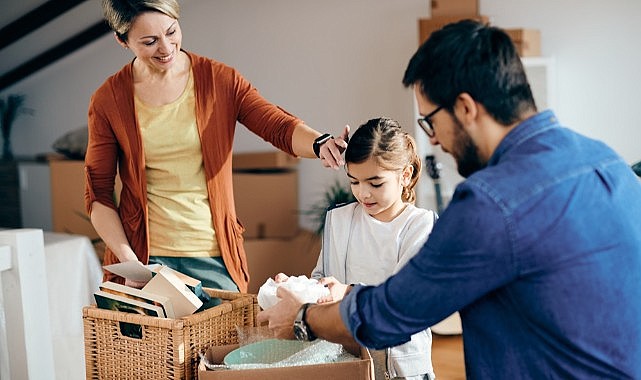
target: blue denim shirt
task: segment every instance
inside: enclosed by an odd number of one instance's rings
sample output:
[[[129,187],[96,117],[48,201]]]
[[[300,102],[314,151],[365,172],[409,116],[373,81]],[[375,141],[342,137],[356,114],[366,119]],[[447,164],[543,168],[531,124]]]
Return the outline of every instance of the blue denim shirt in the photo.
[[[438,221],[422,250],[396,275],[377,287],[356,286],[340,305],[342,319],[359,344],[375,348],[396,345],[408,340],[410,335],[436,323],[458,309],[462,320],[467,377],[475,379],[561,378],[641,378],[641,184],[628,165],[603,143],[589,139],[559,125],[554,114],[547,110],[527,119],[511,131],[498,146],[486,168],[474,174],[458,186],[451,202]]]

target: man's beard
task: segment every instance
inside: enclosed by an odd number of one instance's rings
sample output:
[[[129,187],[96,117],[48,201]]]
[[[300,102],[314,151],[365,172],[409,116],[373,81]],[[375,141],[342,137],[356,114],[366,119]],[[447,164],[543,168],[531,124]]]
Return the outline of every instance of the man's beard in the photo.
[[[456,146],[452,150],[452,154],[457,163],[457,171],[462,177],[467,178],[475,172],[482,169],[486,166],[486,163],[482,161],[479,155],[477,146],[474,143],[469,135],[465,130],[461,122],[454,116],[453,119],[457,128],[455,136]]]

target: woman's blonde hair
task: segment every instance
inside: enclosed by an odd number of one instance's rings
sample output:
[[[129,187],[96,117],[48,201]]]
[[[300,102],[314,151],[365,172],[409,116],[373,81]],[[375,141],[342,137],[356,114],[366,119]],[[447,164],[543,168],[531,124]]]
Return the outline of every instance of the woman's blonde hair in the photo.
[[[121,41],[126,42],[132,24],[137,16],[145,12],[159,12],[178,20],[180,13],[180,8],[177,0],[102,0],[102,7],[105,20]]]
[[[375,157],[379,166],[387,170],[403,170],[409,165],[413,167],[412,173],[409,184],[403,188],[402,198],[404,202],[414,203],[416,199],[415,187],[420,177],[422,165],[416,149],[416,143],[413,137],[402,130],[401,126],[397,121],[387,118],[376,118],[368,121],[358,128],[350,139],[345,154],[345,163],[361,163]]]

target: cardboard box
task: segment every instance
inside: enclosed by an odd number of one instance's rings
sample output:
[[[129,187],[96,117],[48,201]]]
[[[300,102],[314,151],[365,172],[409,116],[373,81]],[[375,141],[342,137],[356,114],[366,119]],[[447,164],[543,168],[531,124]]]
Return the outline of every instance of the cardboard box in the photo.
[[[540,31],[536,29],[528,29],[518,28],[516,29],[504,29],[506,33],[510,36],[516,48],[518,53],[521,57],[536,56],[540,56],[541,52]]]
[[[53,232],[59,232],[84,235],[87,236],[92,240],[99,239],[98,235],[94,229],[85,210],[84,195],[84,183],[85,179],[84,168],[84,161],[80,160],[66,160],[53,160],[49,161],[51,185],[52,214]]]
[[[419,45],[426,41],[431,34],[435,31],[440,29],[448,24],[467,19],[475,20],[486,24],[489,22],[489,18],[487,16],[479,15],[465,15],[461,16],[446,16],[434,17],[427,19],[423,18],[418,20],[419,36]]]
[[[329,379],[338,380],[367,380],[374,379],[374,375],[372,359],[367,349],[361,348],[360,356],[360,360],[333,363],[273,368],[238,370],[207,370],[203,362],[200,363],[198,369],[198,380],[241,380],[250,379],[273,380],[290,379],[323,380]],[[228,345],[211,347],[207,350],[206,355],[207,359],[213,363],[221,363],[225,355],[238,347],[238,345]]]
[[[248,293],[257,294],[260,287],[270,278],[281,272],[290,275],[305,275],[309,277],[317,262],[321,247],[321,240],[319,236],[312,232],[305,230],[301,230],[294,238],[284,239],[247,239],[244,243],[250,275],[250,282],[248,288]]]
[[[234,193],[237,216],[246,229],[244,238],[292,238],[299,232],[298,219],[298,176],[296,171],[299,159],[281,151],[265,152],[242,153],[234,154],[232,160]]]
[[[239,170],[274,169],[293,169],[299,164],[300,159],[281,151],[275,151],[271,152],[239,153],[232,156],[232,170]]]
[[[298,215],[298,172],[293,170],[274,170],[272,171],[234,171],[233,176],[233,182],[236,212],[239,219],[246,229],[244,238],[291,238],[299,232]]]
[[[49,161],[51,186],[52,215],[53,231],[74,234],[85,235],[95,242],[99,237],[92,225],[89,217],[86,212],[84,200],[85,182],[84,160],[53,159]],[[122,186],[118,177],[116,177],[115,191],[118,195]]]
[[[479,14],[479,4],[478,0],[431,0],[431,17],[452,16],[475,16]]]

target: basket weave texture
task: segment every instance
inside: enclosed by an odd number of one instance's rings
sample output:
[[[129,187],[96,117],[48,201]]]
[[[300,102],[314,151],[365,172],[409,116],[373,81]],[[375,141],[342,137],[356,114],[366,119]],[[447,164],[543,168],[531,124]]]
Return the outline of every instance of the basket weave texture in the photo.
[[[256,326],[256,316],[259,310],[256,295],[206,288],[210,296],[222,299],[222,304],[192,315],[176,319],[161,318],[102,309],[92,306],[83,307],[86,379],[169,379],[186,380],[197,379],[198,353],[211,346],[234,344],[238,343],[237,326]],[[123,329],[131,328],[140,333],[140,338],[123,335]]]

